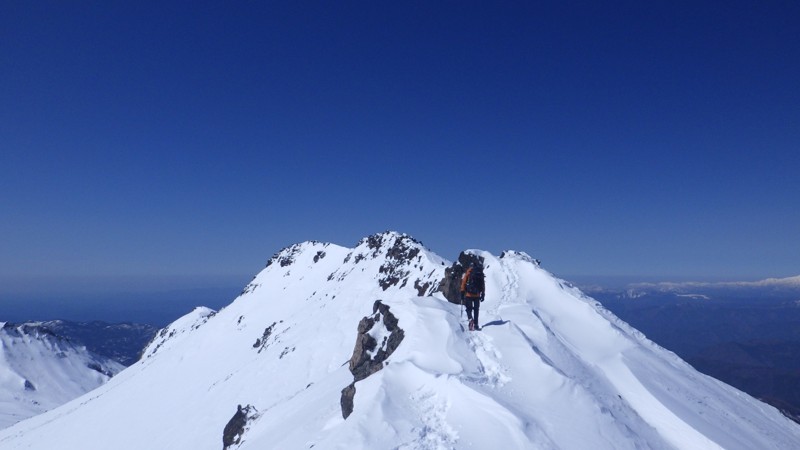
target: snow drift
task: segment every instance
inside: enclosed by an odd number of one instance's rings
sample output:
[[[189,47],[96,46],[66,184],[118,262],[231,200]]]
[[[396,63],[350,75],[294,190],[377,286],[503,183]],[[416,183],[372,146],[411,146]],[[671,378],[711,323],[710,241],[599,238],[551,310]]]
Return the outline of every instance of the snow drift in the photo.
[[[488,294],[481,310],[483,332],[466,332],[459,306],[448,302],[440,291],[450,264],[407,236],[391,232],[366,237],[353,249],[317,242],[300,243],[280,251],[231,304],[217,313],[201,307],[162,330],[139,361],[101,387],[65,405],[0,432],[0,449],[80,448],[85,449],[317,449],[658,448],[800,448],[800,428],[770,406],[698,372],[670,352],[658,346],[567,283],[552,276],[524,253],[506,252],[499,257],[483,251],[468,252],[484,261]]]

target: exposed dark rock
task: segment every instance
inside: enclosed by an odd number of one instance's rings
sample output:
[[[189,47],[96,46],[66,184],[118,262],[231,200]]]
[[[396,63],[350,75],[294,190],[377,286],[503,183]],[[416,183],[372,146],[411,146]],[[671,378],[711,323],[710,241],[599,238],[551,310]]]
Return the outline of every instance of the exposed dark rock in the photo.
[[[157,334],[146,347],[149,347],[156,342],[158,342],[153,350],[148,354],[148,358],[152,356],[157,353],[160,348],[168,341],[174,337],[177,333],[175,329],[163,328]]]
[[[413,260],[419,253],[420,249],[417,247],[412,247],[408,244],[417,242],[410,238],[398,238],[393,246],[387,251],[387,258],[391,259],[409,261]]]
[[[316,241],[309,241],[305,243],[292,244],[294,245],[283,248],[269,259],[266,265],[268,267],[277,262],[282,268],[291,265],[294,261],[297,254],[308,244],[320,244]]]
[[[354,397],[356,390],[355,385],[355,381],[342,390],[342,396],[341,394],[340,404],[342,411],[343,417],[346,419],[353,412],[354,406]]]
[[[281,267],[285,267],[290,265],[294,262],[294,258],[295,252],[293,252],[289,254],[282,257],[278,259],[278,261]]]
[[[36,391],[36,387],[28,380],[26,379],[24,383],[24,389],[28,391]]]
[[[390,312],[389,306],[383,304],[381,300],[376,300],[373,305],[373,314],[377,313],[379,312],[383,319],[383,322],[388,331],[393,332],[398,329],[401,334],[404,332],[397,327],[398,323],[398,319]]]
[[[237,405],[237,411],[224,428],[223,433],[223,450],[226,450],[233,445],[240,444],[248,423],[250,421],[255,418],[257,412],[254,406],[248,405],[243,408],[241,405]]]
[[[364,379],[383,368],[384,363],[400,344],[404,337],[404,332],[398,325],[398,319],[390,312],[390,308],[378,299],[373,306],[373,315],[362,318],[358,325],[358,333],[352,357],[349,362],[349,369],[354,377],[354,382],[343,390],[341,400],[342,412],[345,419],[353,412],[353,398],[355,394],[355,383]],[[389,336],[379,343],[368,333],[376,326],[383,326],[389,332]]]
[[[399,271],[391,267],[387,270],[387,265],[382,265],[379,270],[380,274],[381,273],[386,275],[378,281],[380,286],[385,292],[389,287],[397,285],[404,276],[408,276],[410,272],[404,271]]]
[[[326,253],[323,251],[318,251],[312,260],[316,263],[320,260],[326,256]]]
[[[411,282],[410,278],[411,268],[419,268],[422,260],[421,252],[422,248],[421,242],[407,235],[388,231],[383,233],[372,235],[361,240],[355,249],[344,258],[344,264],[351,262],[356,265],[365,260],[382,257],[383,261],[378,269],[379,273],[378,284],[384,291],[394,286],[404,287]],[[327,280],[342,279],[350,272],[346,270],[340,270],[330,274]]]
[[[186,332],[187,330],[167,327],[158,332],[145,347],[147,359],[155,355],[162,346],[179,334]],[[199,311],[203,315],[196,319],[195,323],[191,325],[191,330],[195,330],[205,324],[210,319],[216,315],[216,312],[209,310],[209,312]]]
[[[373,257],[377,256],[381,247],[383,244],[384,240],[387,236],[388,232],[386,233],[381,233],[373,235],[366,238],[366,242],[369,249],[373,250]]]
[[[245,288],[240,292],[239,296],[254,292],[260,285],[260,284],[252,282],[245,286]]]
[[[484,262],[483,258],[470,253],[461,252],[456,262],[450,267],[445,269],[445,276],[439,285],[439,290],[449,302],[456,304],[461,304],[460,293],[460,286],[461,280],[468,267],[472,264],[483,266]]]
[[[267,327],[263,333],[261,338],[258,338],[254,344],[253,343],[253,348],[258,348],[259,353],[267,347],[267,340],[271,335],[275,326],[278,323],[274,322],[269,326]]]
[[[422,284],[420,284],[420,280],[418,279],[416,280],[415,281],[414,286],[417,291],[419,296],[421,297],[429,295],[429,293],[432,289],[432,287],[434,283],[430,282],[426,282]]]
[[[413,260],[419,255],[421,243],[406,235],[399,235],[395,240],[393,245],[386,251],[386,261],[379,269],[379,273],[385,275],[378,281],[383,291],[403,281],[403,287],[408,281],[409,272],[408,267],[412,265]],[[384,240],[389,234],[375,235],[368,238],[368,245],[372,248],[380,238],[380,244],[383,244]]]
[[[364,317],[359,323],[355,347],[349,363],[349,369],[354,376],[356,381],[363,379],[382,368],[382,362],[376,362],[371,359],[369,353],[375,350],[377,343],[373,337],[368,334],[374,325],[376,320],[371,317]]]
[[[192,325],[190,329],[195,330],[199,328],[207,322],[210,318],[214,317],[217,313],[216,311],[212,311],[211,313],[206,316],[200,321]]]

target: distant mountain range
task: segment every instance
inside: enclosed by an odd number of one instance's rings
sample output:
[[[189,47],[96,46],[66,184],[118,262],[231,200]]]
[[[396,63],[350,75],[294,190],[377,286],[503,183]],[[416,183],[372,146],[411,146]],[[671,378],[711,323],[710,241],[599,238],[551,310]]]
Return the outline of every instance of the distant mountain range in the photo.
[[[41,323],[16,324],[2,323],[0,327],[0,429],[63,404],[102,385],[123,369],[123,365],[109,358],[90,351],[85,347],[57,334]]]
[[[582,288],[621,318],[635,327],[659,344],[673,351],[700,370],[747,392],[779,408],[788,416],[800,422],[800,304],[800,276],[751,282],[736,282],[640,283],[617,289],[590,287]]]
[[[771,278],[755,281],[714,282],[700,282],[696,281],[688,282],[670,282],[648,283],[638,283],[630,285],[633,288],[647,289],[648,288],[663,291],[681,291],[694,288],[713,289],[748,288],[766,288],[764,287],[795,289],[800,289],[800,276],[783,278]]]
[[[783,278],[771,278],[755,281],[736,281],[714,282],[693,281],[681,282],[644,282],[630,283],[623,287],[609,287],[602,284],[579,284],[580,288],[588,294],[605,298],[628,299],[637,299],[648,296],[652,297],[672,294],[680,296],[702,300],[719,300],[727,302],[733,302],[743,299],[747,301],[757,298],[766,301],[776,299],[800,302],[800,276]]]
[[[77,322],[58,320],[41,322],[41,326],[45,327],[58,335],[65,337],[78,344],[86,346],[87,350],[114,360],[125,366],[129,366],[137,361],[147,343],[151,341],[158,330],[156,327],[146,324],[120,323],[109,323],[100,321],[84,322]]]
[[[138,360],[145,345],[152,340],[157,330],[150,325],[123,323],[88,322],[82,323],[57,320],[42,322],[29,322],[20,324],[0,323],[0,406],[0,429],[58,406],[101,385],[124,368]]]

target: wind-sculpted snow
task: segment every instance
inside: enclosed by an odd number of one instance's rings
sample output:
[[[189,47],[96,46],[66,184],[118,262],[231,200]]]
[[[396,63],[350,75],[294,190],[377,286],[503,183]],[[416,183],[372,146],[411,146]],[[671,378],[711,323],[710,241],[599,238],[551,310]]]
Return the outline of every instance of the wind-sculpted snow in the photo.
[[[771,407],[698,372],[670,352],[659,347],[572,286],[544,271],[530,255],[506,251],[501,258],[476,249],[468,253],[484,260],[487,290],[481,313],[483,332],[467,332],[460,305],[449,303],[439,289],[451,264],[424,248],[419,242],[397,232],[366,237],[353,249],[315,242],[298,244],[278,253],[237,299],[213,316],[195,312],[175,324],[159,348],[100,388],[68,404],[0,432],[0,449],[220,449],[225,434],[231,449],[552,449],[718,448],[737,449],[800,449],[800,428]],[[343,419],[340,392],[355,380],[349,366],[361,319],[369,315],[376,298],[389,309],[403,332],[403,339],[375,372],[355,382],[352,412]],[[224,432],[242,404],[258,414],[244,413]],[[368,331],[376,342],[389,338],[378,329]],[[90,428],[101,431],[88,440],[81,431]]]

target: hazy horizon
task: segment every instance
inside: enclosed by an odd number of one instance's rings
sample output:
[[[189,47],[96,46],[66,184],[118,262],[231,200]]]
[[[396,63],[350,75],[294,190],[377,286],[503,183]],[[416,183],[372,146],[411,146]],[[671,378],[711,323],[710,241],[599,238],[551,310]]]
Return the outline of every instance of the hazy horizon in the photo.
[[[102,277],[98,280],[91,280],[81,277],[72,284],[68,278],[58,277],[58,283],[39,285],[29,290],[8,288],[14,284],[3,283],[0,289],[0,321],[15,322],[39,321],[60,319],[81,322],[90,321],[146,323],[157,326],[164,326],[196,307],[203,306],[217,310],[231,303],[255,274],[245,277],[228,276],[134,277]],[[622,276],[574,276],[553,274],[580,287],[598,287],[611,290],[624,288],[635,283],[686,282],[757,281],[753,279],[673,278]]]

